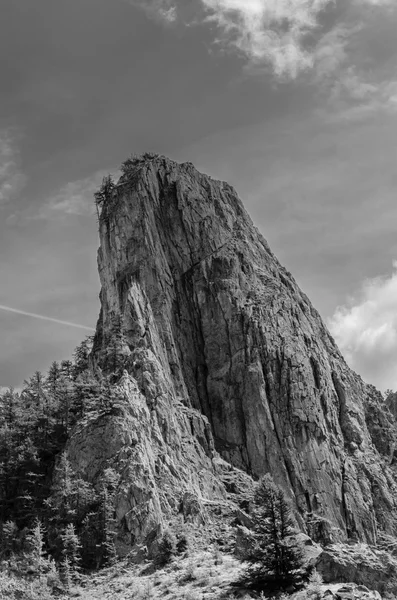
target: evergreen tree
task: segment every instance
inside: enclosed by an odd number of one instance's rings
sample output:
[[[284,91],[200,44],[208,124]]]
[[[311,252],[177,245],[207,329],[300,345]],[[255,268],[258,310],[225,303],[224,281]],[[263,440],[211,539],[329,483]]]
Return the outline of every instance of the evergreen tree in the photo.
[[[103,214],[103,210],[109,208],[113,196],[113,192],[115,189],[115,184],[111,175],[108,175],[103,178],[99,191],[95,192],[94,197],[97,210],[98,218]]]
[[[0,559],[9,558],[18,548],[17,540],[18,534],[18,528],[14,521],[8,521],[4,523],[0,523]]]
[[[55,466],[53,476],[53,482],[50,495],[45,502],[47,509],[47,519],[49,530],[49,543],[51,551],[56,559],[59,559],[62,549],[61,532],[70,524],[74,522],[75,516],[75,512],[73,504],[73,472],[66,453],[62,453],[58,461]]]
[[[159,549],[158,562],[164,565],[169,563],[173,557],[177,552],[177,541],[176,537],[170,529],[166,529],[163,534],[160,540],[159,545]]]
[[[112,564],[116,557],[115,537],[116,535],[115,528],[114,501],[119,478],[118,474],[113,469],[109,468],[104,471],[101,483],[101,487],[99,496],[100,538],[99,548],[101,560],[101,564],[106,565]]]
[[[271,581],[281,584],[288,584],[300,579],[301,571],[303,565],[302,550],[298,544],[292,542],[291,537],[296,530],[294,520],[283,490],[274,483],[269,474],[260,480],[255,493],[254,525],[255,545],[247,558],[251,563],[249,570],[249,577]]]
[[[62,361],[61,362],[61,371],[62,373],[67,379],[72,380],[73,378],[73,362],[70,360],[64,360]]]
[[[0,396],[0,413],[1,421],[11,427],[14,425],[17,419],[17,410],[18,396],[11,387],[5,393]]]
[[[73,576],[72,570],[68,556],[65,556],[62,561],[60,565],[60,578],[66,589],[69,593],[72,584]]]
[[[46,382],[46,386],[49,392],[54,398],[57,396],[59,380],[60,380],[62,373],[59,363],[57,361],[53,361],[48,372]]]
[[[81,558],[80,554],[81,544],[79,538],[76,533],[74,525],[72,524],[67,525],[63,532],[61,536],[63,560],[67,559],[70,571],[70,576],[75,577],[80,569]]]
[[[43,573],[46,562],[46,558],[44,549],[45,543],[44,539],[45,533],[41,520],[37,519],[35,524],[27,536],[27,540],[29,547],[31,557],[35,568],[39,574],[39,575]]]
[[[82,372],[76,379],[73,385],[73,394],[71,408],[71,412],[74,419],[78,420],[88,413],[89,413],[99,408],[100,402],[99,398],[101,385],[97,378],[88,370]]]
[[[75,380],[78,376],[89,368],[89,357],[91,352],[93,341],[93,336],[87,336],[76,348],[73,354],[73,377]]]
[[[70,525],[78,531],[82,529],[85,517],[91,511],[97,511],[99,506],[99,499],[92,485],[85,481],[75,474],[65,453],[63,453],[60,458],[54,470],[53,482],[50,496],[46,501],[47,513],[46,511],[49,533],[49,546],[55,558],[59,559],[63,552],[64,544],[61,532],[67,530]]]
[[[121,316],[117,315],[112,320],[110,331],[107,336],[102,362],[104,371],[112,383],[118,380],[124,370],[126,359],[129,355],[129,351],[123,331],[123,326]]]
[[[98,545],[101,539],[99,518],[97,512],[91,511],[85,515],[84,519],[82,522],[80,540],[81,538],[82,547],[81,552],[83,564],[88,568],[96,568],[100,567],[101,557],[98,552]]]

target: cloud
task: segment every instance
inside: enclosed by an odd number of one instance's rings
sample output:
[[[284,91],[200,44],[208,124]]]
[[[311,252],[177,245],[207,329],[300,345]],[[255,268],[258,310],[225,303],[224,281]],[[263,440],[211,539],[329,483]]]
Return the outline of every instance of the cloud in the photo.
[[[40,208],[39,212],[30,218],[50,220],[71,216],[93,215],[95,213],[94,194],[99,187],[104,176],[108,174],[106,171],[99,171],[91,176],[83,179],[68,183],[46,201]]]
[[[397,24],[397,0],[192,0],[187,8],[185,0],[127,0],[165,22],[178,21],[187,25],[198,24],[215,25],[214,43],[220,48],[230,50],[243,58],[247,67],[256,75],[272,73],[278,80],[299,80],[305,85],[315,86],[327,110],[343,118],[360,118],[376,111],[383,110],[395,111],[397,107],[396,95],[397,81],[394,69],[397,53],[395,41],[395,28]],[[383,55],[389,51],[388,68],[383,69],[374,58],[381,44]],[[388,27],[390,31],[385,36],[384,29]]]
[[[360,6],[365,5],[363,6],[367,5],[371,7],[375,6],[378,7],[387,7],[394,8],[395,4],[395,0],[354,0],[355,4]]]
[[[313,55],[306,47],[305,42],[309,34],[317,31],[319,27],[318,18],[325,8],[334,2],[332,0],[201,0],[211,19],[218,25],[222,41],[233,47],[247,57],[249,61],[255,64],[265,63],[270,65],[276,75],[280,77],[285,76],[295,78],[300,71],[310,69],[313,65]]]
[[[146,12],[149,16],[153,16],[160,19],[164,22],[168,24],[174,23],[177,19],[178,15],[177,5],[171,0],[125,0],[130,4],[138,7]]]
[[[313,74],[312,78],[327,101],[326,106],[343,118],[362,117],[375,112],[384,111],[395,112],[397,108],[397,79],[394,65],[397,57],[397,48],[393,24],[397,25],[397,14],[396,5],[388,2],[372,3],[372,5],[385,8],[391,7],[391,18],[387,11],[359,11],[350,9],[344,16],[344,21],[337,24],[320,38],[314,53]],[[362,0],[355,2],[362,8],[370,5],[370,0]],[[377,56],[376,47],[380,44],[382,48],[382,61]]]
[[[6,131],[0,131],[0,205],[7,203],[17,195],[25,185],[25,177],[18,168],[18,154],[14,140],[10,132]]]
[[[331,332],[350,366],[362,375],[364,379],[383,390],[391,388],[397,391],[397,260],[393,264],[393,271],[391,275],[365,280],[359,293],[355,298],[350,298],[345,306],[338,307],[328,324]]]

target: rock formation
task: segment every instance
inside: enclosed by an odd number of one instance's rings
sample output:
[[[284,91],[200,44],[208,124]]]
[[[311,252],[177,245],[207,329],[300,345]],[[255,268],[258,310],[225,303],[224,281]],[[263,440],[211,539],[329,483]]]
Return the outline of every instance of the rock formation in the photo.
[[[93,351],[93,364],[104,366],[112,351],[122,354],[125,372],[117,386],[124,401],[119,414],[80,424],[69,443],[69,454],[75,467],[94,481],[96,472],[108,464],[117,467],[122,480],[117,503],[118,519],[137,541],[154,531],[172,511],[182,510],[185,493],[194,493],[205,509],[206,502],[225,499],[230,477],[243,487],[250,480],[269,472],[292,500],[303,529],[317,518],[340,532],[340,536],[374,542],[379,527],[392,534],[396,529],[397,499],[393,472],[395,420],[388,412],[388,443],[377,443],[382,424],[372,432],[366,407],[376,412],[376,392],[348,367],[320,317],[288,271],[282,267],[249,217],[232,186],[199,173],[190,163],[178,164],[161,156],[127,161],[118,184],[109,188],[99,216],[100,246],[98,257],[102,304]]]

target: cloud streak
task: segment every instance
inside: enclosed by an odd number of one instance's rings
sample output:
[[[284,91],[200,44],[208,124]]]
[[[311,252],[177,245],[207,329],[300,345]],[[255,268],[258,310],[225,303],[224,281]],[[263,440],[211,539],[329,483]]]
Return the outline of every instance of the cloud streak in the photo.
[[[397,391],[397,260],[393,265],[393,273],[389,276],[379,277],[367,280],[363,284],[359,293],[355,298],[350,298],[345,306],[338,307],[328,324],[331,331],[351,367],[357,371],[368,381],[376,385],[381,389],[392,388]]]
[[[52,322],[60,325],[72,327],[86,330],[91,331],[95,331],[93,328],[79,324],[74,323],[57,319],[50,317],[38,314],[25,311],[2,305],[0,305],[0,310],[19,315],[37,319]]]

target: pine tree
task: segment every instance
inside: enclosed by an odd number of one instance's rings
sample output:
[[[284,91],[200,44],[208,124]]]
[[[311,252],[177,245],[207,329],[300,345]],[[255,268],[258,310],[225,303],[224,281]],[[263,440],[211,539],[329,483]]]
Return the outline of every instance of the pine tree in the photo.
[[[127,357],[129,353],[128,347],[124,336],[122,320],[120,315],[116,315],[112,320],[110,332],[107,336],[102,362],[103,362],[103,368],[113,384],[119,378],[123,371]]]
[[[73,385],[73,394],[71,408],[71,413],[76,420],[81,419],[86,414],[98,409],[100,404],[99,398],[101,385],[99,381],[95,378],[91,372],[87,370],[81,373],[76,379]]]
[[[81,531],[81,538],[82,546],[81,553],[84,566],[88,568],[97,568],[100,563],[100,556],[98,556],[98,545],[100,542],[100,535],[99,518],[97,512],[92,511],[87,513],[82,522]]]
[[[57,361],[53,361],[48,372],[46,380],[46,386],[49,392],[55,397],[56,397],[58,390],[58,384],[62,374],[60,366]]]
[[[49,519],[52,529],[57,531],[61,528],[73,522],[75,514],[73,503],[73,476],[74,474],[69,461],[65,452],[61,454],[59,461],[54,468],[53,483],[51,490],[51,494],[46,503],[50,510]]]
[[[113,192],[115,189],[115,185],[112,176],[108,175],[103,178],[100,188],[94,195],[98,218],[103,214],[105,208],[105,212],[109,207],[113,196]]]
[[[254,516],[254,523],[255,545],[247,559],[252,563],[249,569],[249,576],[258,579],[263,579],[283,584],[291,583],[300,578],[303,562],[301,546],[292,542],[291,537],[296,530],[294,519],[283,490],[276,485],[270,476],[266,475],[259,483],[256,490],[254,500],[255,505]]]
[[[74,363],[73,368],[73,376],[75,380],[78,376],[89,368],[89,357],[91,352],[93,341],[93,336],[87,336],[76,348],[73,354],[73,359]]]
[[[102,479],[99,497],[100,506],[99,510],[100,522],[100,541],[99,545],[101,561],[101,564],[108,565],[113,563],[116,557],[115,536],[116,536],[115,527],[114,504],[114,500],[119,478],[118,474],[112,469],[108,467],[104,472]]]
[[[60,564],[60,576],[61,580],[65,587],[68,592],[70,591],[71,586],[73,578],[72,570],[70,564],[69,557],[65,556]]]
[[[41,522],[38,518],[35,524],[27,536],[27,539],[33,564],[39,575],[43,573],[46,562],[45,551],[44,552],[45,540],[44,542],[45,531]]]
[[[0,523],[0,559],[9,558],[11,554],[17,550],[17,546],[18,528],[14,521],[8,521],[4,523]]]
[[[11,387],[5,393],[0,396],[0,414],[2,422],[8,424],[6,425],[11,426],[16,423],[17,417],[17,410],[18,396]]]
[[[81,559],[80,551],[81,545],[79,538],[76,533],[75,528],[73,524],[68,524],[64,530],[61,536],[63,560],[67,559],[70,571],[70,577],[75,578],[77,574],[80,569]]]
[[[164,565],[169,563],[173,557],[177,552],[177,541],[176,537],[170,529],[166,529],[163,534],[160,540],[159,545],[159,551],[158,562]]]
[[[61,361],[61,370],[62,374],[68,379],[71,380],[73,379],[73,365],[72,361],[68,360],[65,360]]]

